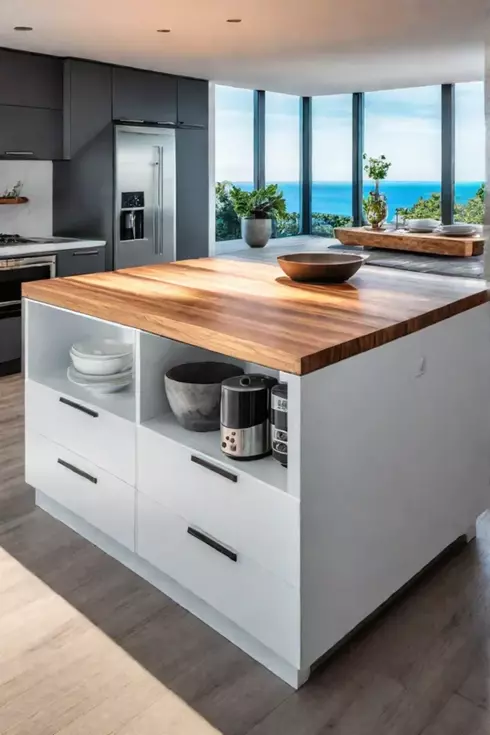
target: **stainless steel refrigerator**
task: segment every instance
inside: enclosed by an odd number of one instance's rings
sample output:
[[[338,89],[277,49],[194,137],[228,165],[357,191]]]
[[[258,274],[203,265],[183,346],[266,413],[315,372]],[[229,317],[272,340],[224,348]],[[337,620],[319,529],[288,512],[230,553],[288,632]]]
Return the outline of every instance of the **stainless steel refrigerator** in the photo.
[[[121,125],[115,127],[115,182],[114,265],[116,269],[173,261],[176,257],[176,236],[175,232],[176,186],[175,130]]]

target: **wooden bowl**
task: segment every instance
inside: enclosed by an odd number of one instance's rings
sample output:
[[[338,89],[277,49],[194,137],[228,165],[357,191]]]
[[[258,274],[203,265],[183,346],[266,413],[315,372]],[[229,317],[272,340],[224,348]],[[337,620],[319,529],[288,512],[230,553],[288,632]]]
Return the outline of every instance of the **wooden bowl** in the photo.
[[[369,256],[363,255],[332,253],[298,253],[278,257],[278,262],[283,271],[294,281],[303,282],[343,283],[354,275]]]

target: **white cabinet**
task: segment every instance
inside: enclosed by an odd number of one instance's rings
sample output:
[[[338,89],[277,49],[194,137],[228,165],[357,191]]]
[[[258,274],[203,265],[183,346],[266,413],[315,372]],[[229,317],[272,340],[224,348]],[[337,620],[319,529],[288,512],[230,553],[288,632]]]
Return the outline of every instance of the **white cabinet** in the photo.
[[[187,519],[224,543],[237,548],[274,574],[291,584],[299,587],[299,501],[282,491],[267,485],[240,471],[240,463],[235,463],[235,469],[195,452],[145,427],[138,427],[138,469],[137,486],[139,491],[146,494],[175,513]]]
[[[114,475],[130,485],[135,485],[135,427],[134,423],[103,410],[87,401],[81,401],[31,380],[27,380],[25,412],[26,416],[26,428],[41,434],[81,456],[86,458],[102,469]]]
[[[88,460],[34,432],[26,431],[26,481],[31,485],[129,549],[134,551],[134,516],[135,492],[133,488],[98,467]]]
[[[156,567],[174,579],[294,666],[299,666],[299,590],[273,575],[243,553],[239,547],[232,548],[224,544],[222,538],[212,538],[203,530],[179,516],[169,512],[158,503],[143,494],[137,493],[137,553]]]

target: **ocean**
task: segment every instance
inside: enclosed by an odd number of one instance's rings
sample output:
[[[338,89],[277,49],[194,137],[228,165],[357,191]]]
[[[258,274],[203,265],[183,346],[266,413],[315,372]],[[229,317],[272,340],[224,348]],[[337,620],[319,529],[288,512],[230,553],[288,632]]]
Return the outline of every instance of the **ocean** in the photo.
[[[312,182],[312,212],[336,214],[350,216],[352,212],[352,188],[349,182]],[[440,192],[440,182],[408,182],[386,181],[382,183],[381,190],[387,195],[389,211],[394,214],[396,209],[402,207],[412,207],[420,197],[428,198],[432,192]],[[299,212],[300,192],[299,182],[278,182],[286,200],[287,212]],[[473,197],[482,182],[457,182],[455,188],[455,195],[456,203],[463,204]],[[236,182],[237,186],[247,190],[252,190],[252,182]],[[365,182],[363,187],[365,196],[372,188],[372,182]]]

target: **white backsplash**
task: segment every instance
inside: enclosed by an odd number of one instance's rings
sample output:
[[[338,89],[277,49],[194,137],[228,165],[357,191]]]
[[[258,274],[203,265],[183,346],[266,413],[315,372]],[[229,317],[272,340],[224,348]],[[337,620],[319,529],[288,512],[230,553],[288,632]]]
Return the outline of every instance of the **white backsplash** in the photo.
[[[24,236],[50,237],[53,233],[53,166],[51,161],[0,161],[0,194],[14,186],[19,180],[23,182],[22,196],[26,196],[29,200],[26,204],[16,205],[0,205],[0,233],[18,234]]]

